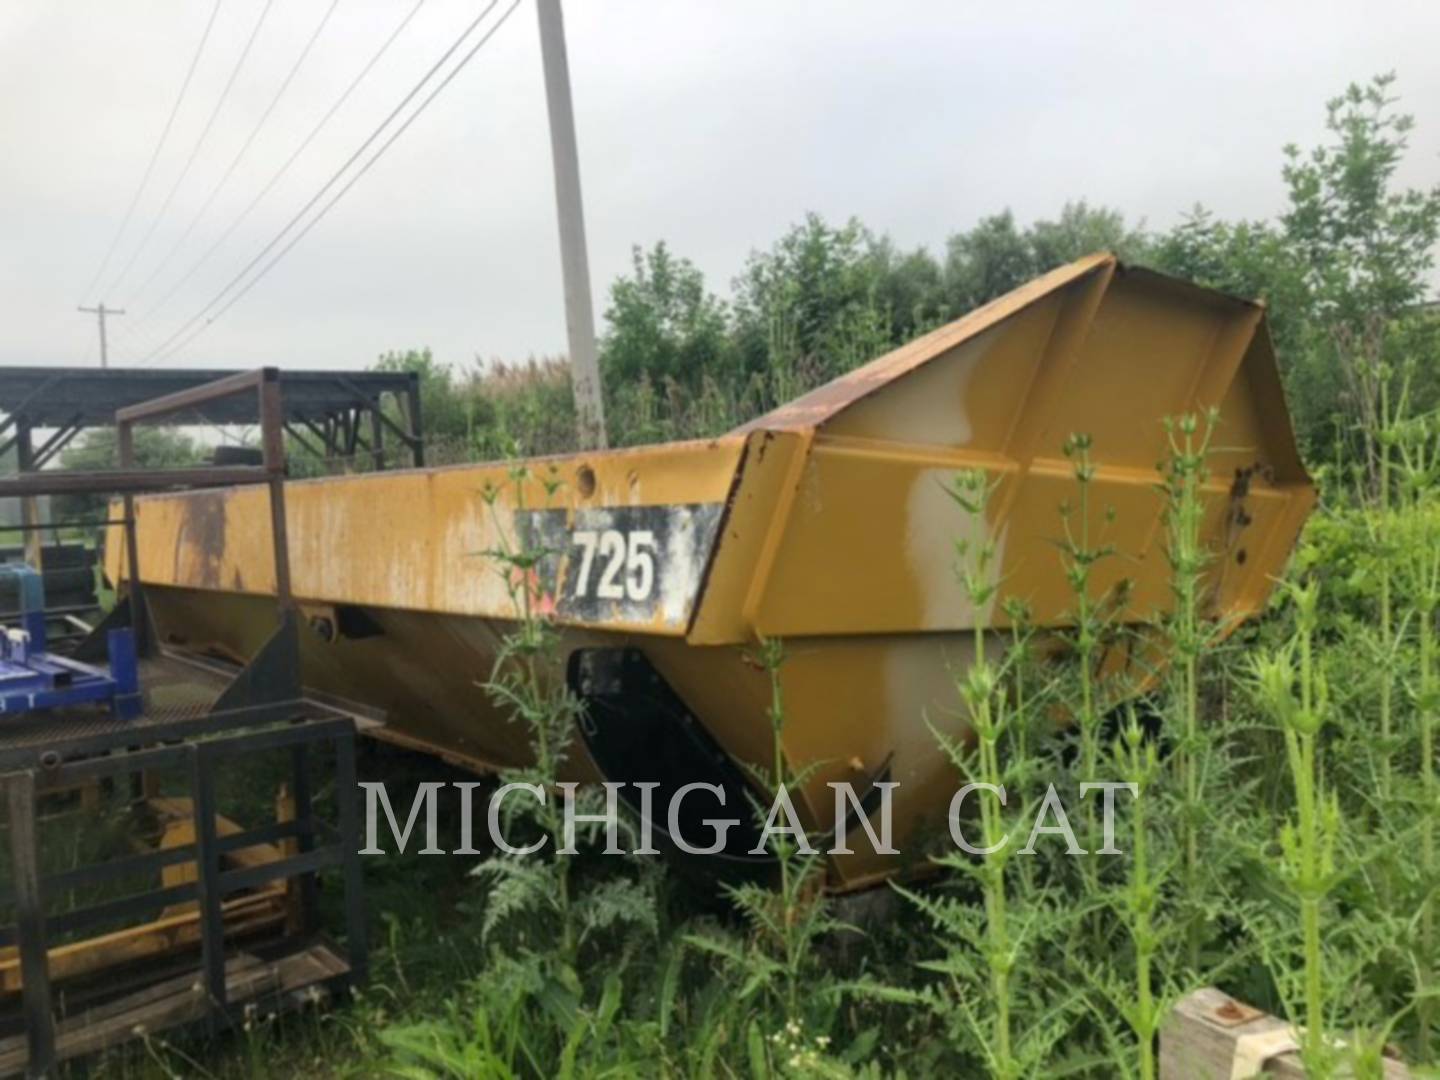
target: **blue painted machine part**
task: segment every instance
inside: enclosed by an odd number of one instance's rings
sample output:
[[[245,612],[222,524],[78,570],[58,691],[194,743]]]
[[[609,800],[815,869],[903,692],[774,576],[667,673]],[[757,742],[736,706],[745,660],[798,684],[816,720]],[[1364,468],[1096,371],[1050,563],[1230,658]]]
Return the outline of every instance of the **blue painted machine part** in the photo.
[[[27,564],[0,564],[0,576],[15,577],[19,588],[19,610],[21,614],[21,628],[29,634],[29,651],[33,653],[45,653],[47,642],[43,580],[39,572]]]
[[[20,591],[20,627],[6,627],[0,635],[0,713],[11,714],[94,703],[108,704],[119,718],[132,720],[142,711],[134,635],[130,629],[111,630],[107,637],[110,671],[47,653],[43,582],[40,574],[26,564],[0,565],[0,575],[16,577]]]
[[[134,719],[141,713],[142,703],[139,684],[138,662],[134,633],[130,628],[111,629],[107,635],[107,649],[110,666],[110,676],[115,685],[114,710],[121,719]]]

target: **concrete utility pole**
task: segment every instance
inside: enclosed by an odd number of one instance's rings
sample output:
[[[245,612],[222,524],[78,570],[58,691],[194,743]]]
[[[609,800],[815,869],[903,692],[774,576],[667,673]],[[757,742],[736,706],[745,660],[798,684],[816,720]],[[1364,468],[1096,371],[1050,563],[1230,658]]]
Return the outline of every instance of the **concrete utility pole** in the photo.
[[[555,178],[570,359],[577,415],[579,442],[582,449],[604,449],[607,441],[600,380],[578,164],[578,156],[562,14],[560,0],[536,0],[540,33]]]
[[[108,349],[106,327],[106,315],[125,315],[124,309],[107,308],[102,301],[97,307],[93,308],[81,306],[76,309],[83,313],[96,314],[98,318],[101,365],[102,369],[108,368]]]

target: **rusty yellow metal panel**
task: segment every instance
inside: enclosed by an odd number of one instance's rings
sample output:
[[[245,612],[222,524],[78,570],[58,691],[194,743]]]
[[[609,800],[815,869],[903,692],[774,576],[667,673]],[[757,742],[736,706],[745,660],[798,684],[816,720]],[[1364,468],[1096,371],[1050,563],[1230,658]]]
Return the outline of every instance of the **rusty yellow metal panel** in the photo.
[[[648,507],[690,507],[688,540],[665,554],[652,587],[657,603],[642,609],[620,597],[597,595],[588,615],[558,613],[562,622],[598,621],[609,627],[678,635],[685,632],[709,547],[745,441],[735,437],[537,462],[517,488],[508,464],[375,473],[288,483],[286,489],[293,587],[298,598],[314,601],[504,619],[514,614],[505,581],[486,554],[530,528],[605,531],[613,520]],[[141,499],[137,511],[143,573],[149,584],[226,593],[273,595],[275,588],[266,490],[256,487]],[[123,546],[118,528],[112,534],[107,569],[118,578]],[[485,497],[490,490],[500,495],[492,505]]]
[[[481,770],[524,762],[524,739],[480,689],[512,611],[508,590],[487,550],[523,537],[554,550],[538,571],[567,653],[598,649],[637,652],[725,756],[741,762],[763,761],[769,749],[768,678],[746,656],[761,635],[786,638],[784,749],[794,767],[820,762],[800,801],[815,821],[829,815],[828,781],[895,780],[895,825],[901,839],[942,820],[955,779],[926,722],[962,735],[966,725],[950,680],[971,653],[976,615],[953,575],[954,541],[966,524],[941,487],[959,468],[983,469],[998,483],[986,526],[997,545],[1002,586],[986,619],[1003,632],[1005,599],[1026,600],[1041,628],[1062,633],[1075,606],[1057,551],[1062,504],[1075,501],[1073,466],[1061,449],[1072,432],[1093,436],[1092,528],[1104,528],[1118,555],[1097,565],[1091,587],[1140,627],[1172,604],[1156,465],[1166,456],[1165,417],[1219,409],[1204,531],[1213,555],[1208,593],[1213,614],[1230,625],[1261,608],[1316,498],[1294,446],[1262,306],[1097,256],[1061,268],[716,440],[528,461],[519,491],[506,464],[346,476],[286,485],[294,592],[317,621],[362,620],[366,631],[307,636],[302,651],[308,684],[385,710],[391,737]],[[247,655],[272,625],[264,599],[274,588],[263,491],[235,490],[140,499],[140,562],[161,634],[177,645]],[[896,863],[859,849],[834,861],[834,883],[850,888],[895,870]],[[577,776],[597,776],[600,751],[575,756]],[[108,547],[112,577],[123,567],[121,543]]]

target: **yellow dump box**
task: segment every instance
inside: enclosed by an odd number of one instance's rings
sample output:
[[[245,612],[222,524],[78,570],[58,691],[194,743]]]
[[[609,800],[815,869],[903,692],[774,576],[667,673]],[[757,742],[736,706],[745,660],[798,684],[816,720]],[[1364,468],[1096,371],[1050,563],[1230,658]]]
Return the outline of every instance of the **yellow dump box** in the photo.
[[[1168,451],[1162,418],[1219,407],[1205,534],[1213,551],[1209,593],[1214,615],[1234,620],[1260,610],[1316,497],[1297,454],[1261,306],[1096,255],[1057,270],[718,439],[539,459],[519,500],[504,463],[322,478],[286,485],[293,586],[311,628],[302,634],[304,680],[311,687],[384,710],[388,737],[483,771],[525,762],[526,732],[499,714],[482,686],[514,609],[498,568],[483,553],[505,534],[543,540],[557,552],[541,569],[576,689],[590,705],[576,773],[625,781],[719,782],[733,792],[729,816],[748,816],[737,762],[766,762],[770,746],[768,677],[749,656],[758,636],[784,638],[785,753],[794,768],[820,762],[796,803],[822,826],[833,814],[829,781],[892,782],[896,842],[903,852],[922,823],[942,822],[957,780],[926,723],[964,730],[952,679],[972,653],[973,611],[954,574],[954,541],[967,524],[942,488],[959,468],[983,468],[999,483],[988,513],[1004,583],[987,618],[1003,632],[1007,596],[1028,601],[1040,628],[1064,628],[1074,607],[1055,541],[1062,535],[1061,505],[1076,498],[1072,467],[1061,446],[1072,432],[1090,433],[1097,470],[1090,503],[1097,530],[1108,507],[1117,555],[1096,566],[1094,596],[1126,594],[1127,619],[1141,623],[1172,605],[1156,468]],[[138,501],[140,563],[159,636],[171,645],[248,656],[272,630],[275,581],[264,489],[251,488],[149,497]],[[850,889],[894,870],[851,829],[856,854],[833,859],[832,884]],[[107,549],[111,578],[123,577],[123,537],[117,529]],[[538,481],[553,467],[564,486],[549,500]],[[481,496],[488,486],[503,491],[492,512]]]

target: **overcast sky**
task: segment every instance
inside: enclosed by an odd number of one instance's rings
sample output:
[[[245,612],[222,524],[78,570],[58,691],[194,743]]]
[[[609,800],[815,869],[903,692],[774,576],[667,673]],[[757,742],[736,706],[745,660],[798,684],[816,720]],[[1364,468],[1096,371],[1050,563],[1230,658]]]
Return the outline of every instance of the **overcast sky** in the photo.
[[[1292,3],[829,3],[567,0],[566,13],[597,318],[610,280],[628,266],[630,246],[664,239],[699,265],[722,294],[752,248],[766,246],[809,209],[837,220],[853,215],[905,245],[930,244],[1008,205],[1023,222],[1055,213],[1066,199],[1087,198],[1164,228],[1198,200],[1224,216],[1270,216],[1281,207],[1280,146],[1322,137],[1325,100],[1351,82],[1394,68],[1405,107],[1418,119],[1403,179],[1416,186],[1440,183],[1440,2]],[[0,364],[96,363],[95,321],[74,308],[101,299],[130,313],[113,321],[112,364],[134,364],[196,314],[318,189],[485,5],[461,0],[427,0],[379,64],[252,214],[196,273],[186,273],[271,178],[415,2],[411,0],[342,0],[279,103],[204,216],[194,218],[259,120],[332,0],[276,0],[183,182],[175,187],[266,0],[226,0],[139,206],[96,291],[85,292],[121,224],[212,10],[211,0],[8,0],[0,9]],[[165,365],[365,367],[384,351],[428,344],[447,363],[563,352],[565,336],[546,117],[534,7],[527,0],[384,158],[256,288]],[[181,280],[168,303],[144,317]]]

